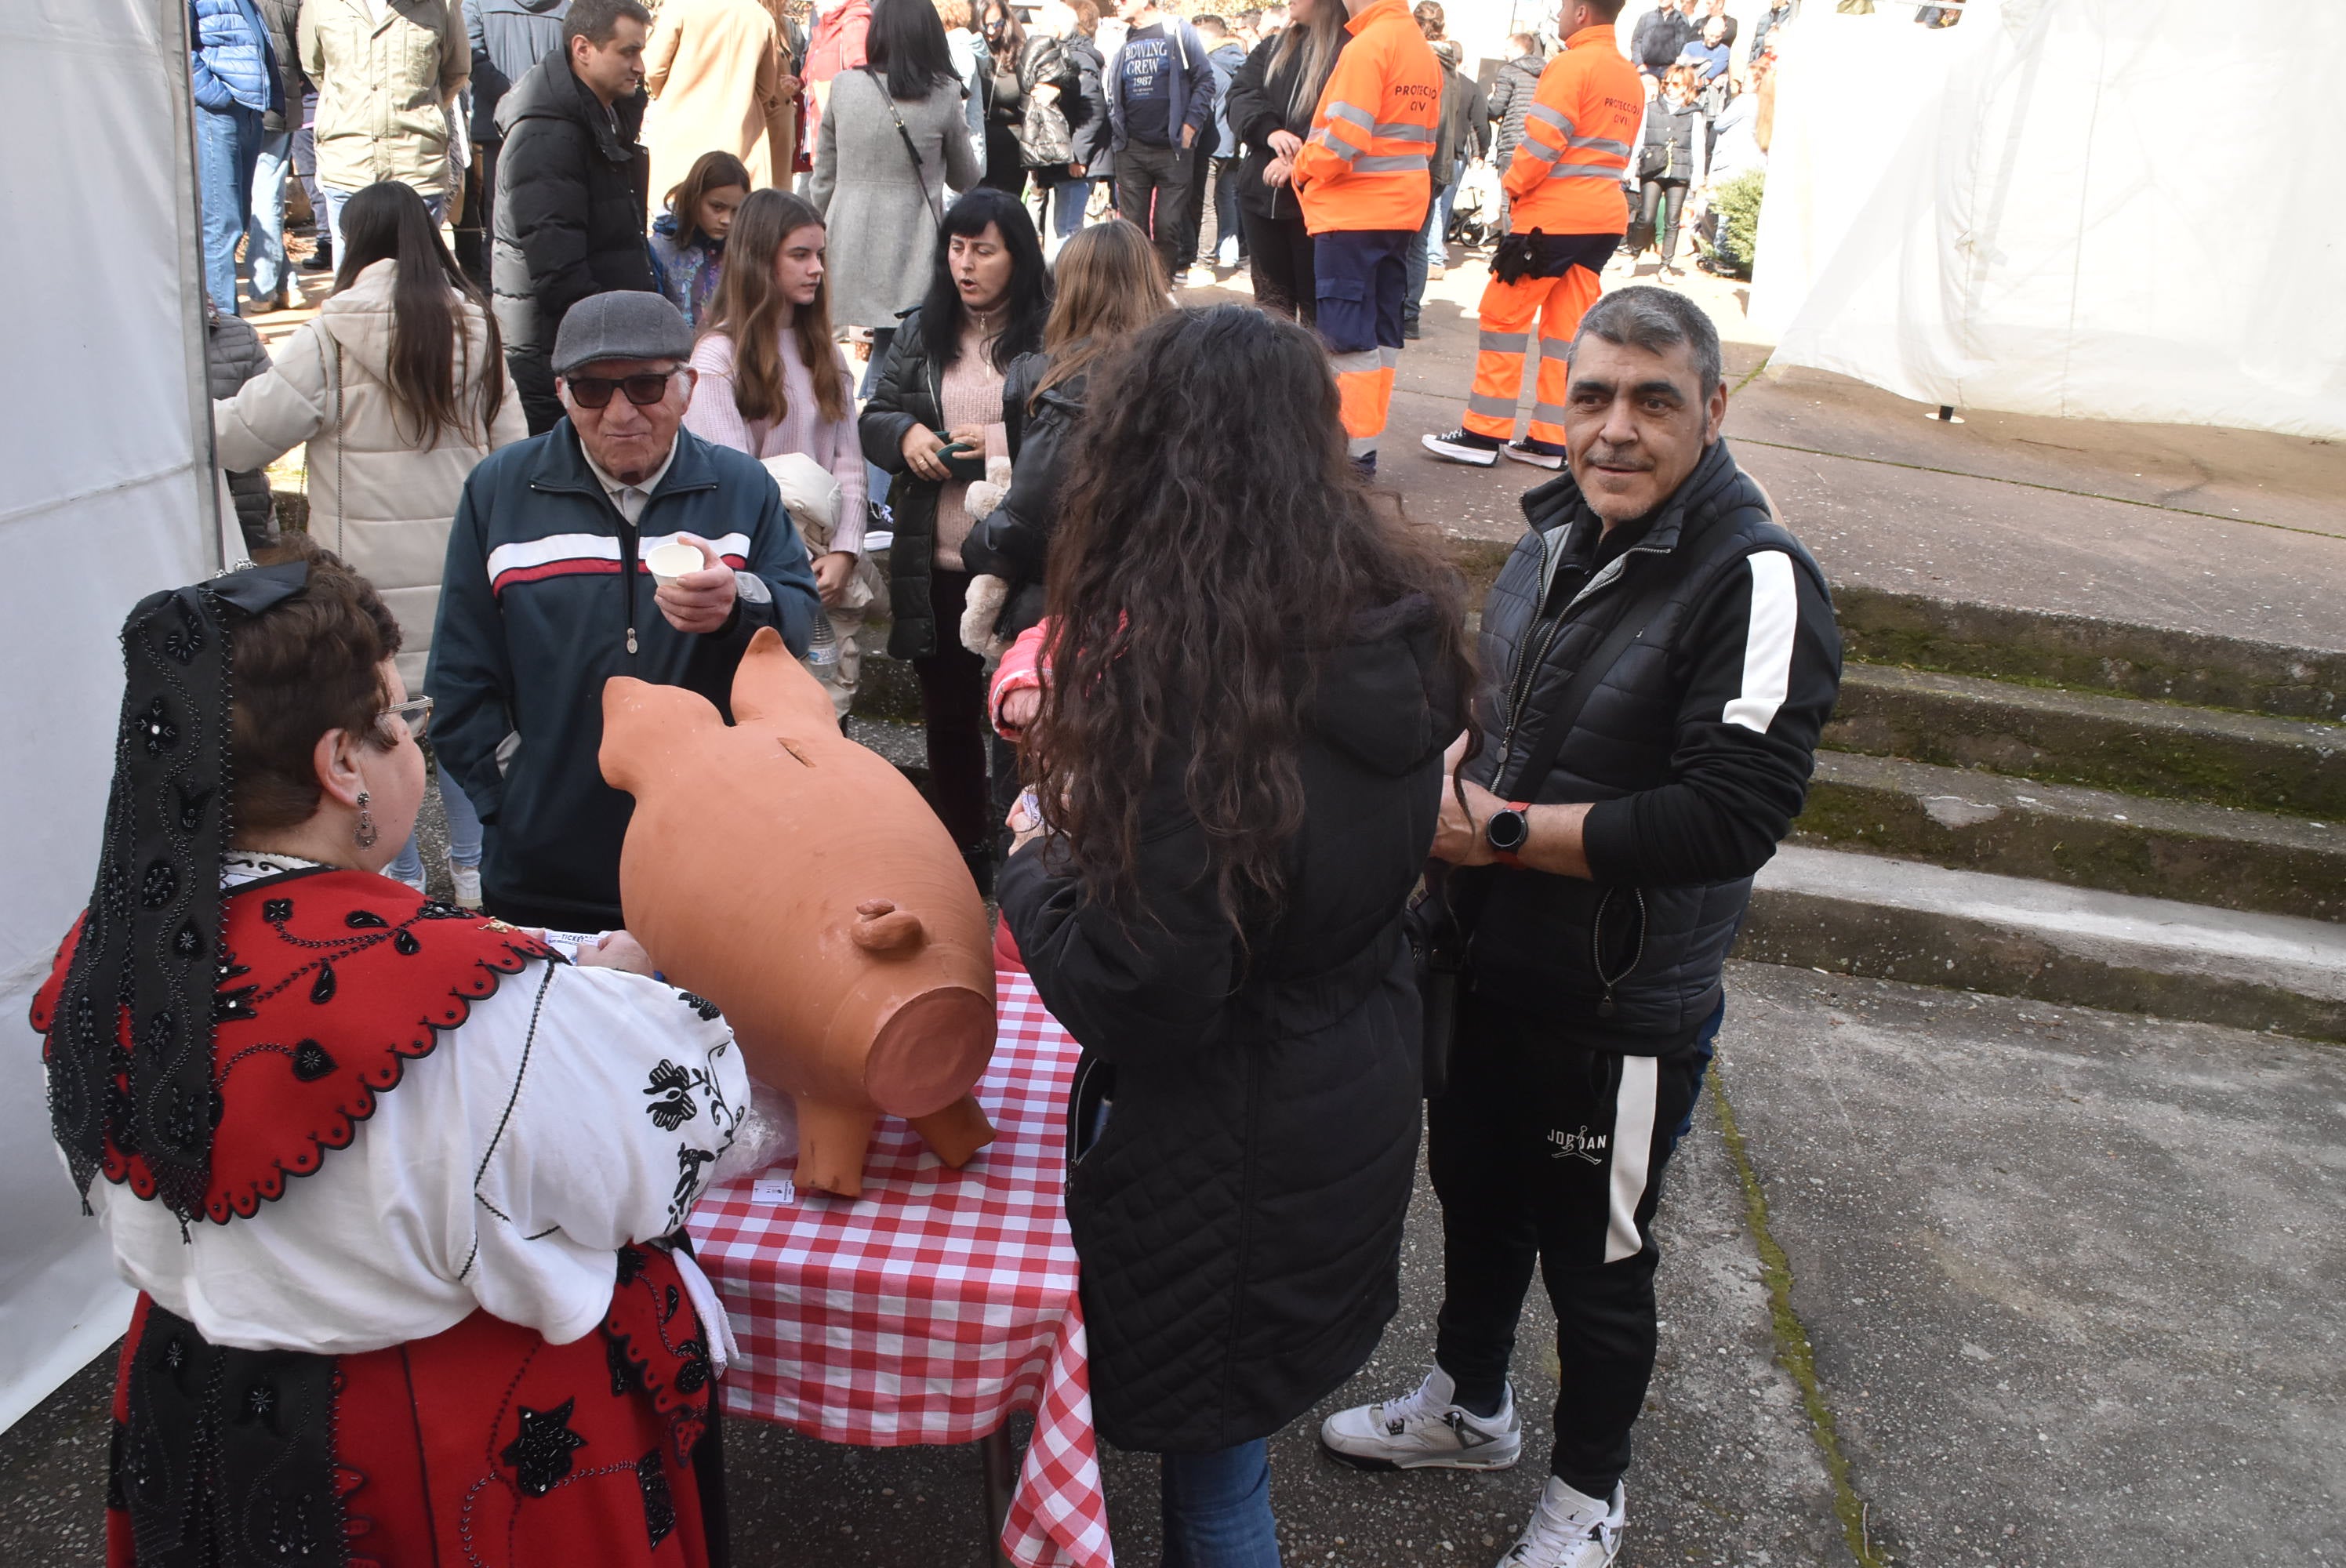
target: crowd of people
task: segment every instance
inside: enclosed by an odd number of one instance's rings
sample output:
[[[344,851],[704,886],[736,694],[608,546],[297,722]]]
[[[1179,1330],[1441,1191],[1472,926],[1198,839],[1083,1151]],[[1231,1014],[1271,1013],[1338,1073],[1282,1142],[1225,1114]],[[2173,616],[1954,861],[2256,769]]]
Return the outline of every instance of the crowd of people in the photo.
[[[932,804],[1045,1002],[1080,1044],[1066,1185],[1102,1436],[1160,1456],[1168,1563],[1276,1568],[1267,1441],[1357,1374],[1399,1307],[1399,1247],[1423,1135],[1442,1212],[1445,1274],[1433,1364],[1418,1386],[1326,1419],[1324,1450],[1370,1469],[1505,1468],[1525,1453],[1508,1364],[1535,1266],[1555,1309],[1564,1375],[1544,1492],[1505,1568],[1603,1568],[1620,1546],[1631,1439],[1656,1353],[1654,1214],[1725,1013],[1723,965],[1757,871],[1798,814],[1841,665],[1823,576],[1719,438],[1729,399],[1714,326],[1679,292],[1599,280],[1631,225],[1633,159],[1701,143],[1682,106],[1721,71],[1710,22],[1624,57],[1617,0],[1567,0],[1553,58],[1526,40],[1487,97],[1457,70],[1437,4],[1313,0],[1220,20],[1128,1],[1112,47],[1092,5],[841,0],[805,31],[746,0],[198,0],[200,38],[289,22],[305,81],[280,77],[274,46],[199,61],[259,136],[312,82],[334,291],[266,361],[217,292],[219,461],[245,475],[306,444],[310,520],[224,577],[150,596],[127,622],[123,733],[94,895],[40,996],[56,1140],[141,1301],[120,1362],[108,1501],[114,1562],[225,1561],[255,1537],[375,1561],[461,1560],[493,1535],[515,1563],[723,1563],[723,1469],[711,1397],[731,1336],[680,1228],[741,1122],[750,1086],[718,1010],[668,985],[627,930],[618,863],[634,802],[599,769],[604,686],[617,675],[697,691],[722,709],[750,637],[771,628],[850,712],[864,617],[885,596],[888,651],[918,675]],[[1476,628],[1433,537],[1373,482],[1412,293],[1442,256],[1443,200],[1495,132],[1507,201],[1464,421],[1436,455],[1546,468]],[[1256,302],[1178,306],[1205,198],[1228,188],[1217,253],[1250,258]],[[482,168],[492,243],[485,293],[441,230]],[[415,822],[435,786],[447,813],[454,904],[427,898]],[[1527,434],[1515,430],[1533,331],[1543,342]]]

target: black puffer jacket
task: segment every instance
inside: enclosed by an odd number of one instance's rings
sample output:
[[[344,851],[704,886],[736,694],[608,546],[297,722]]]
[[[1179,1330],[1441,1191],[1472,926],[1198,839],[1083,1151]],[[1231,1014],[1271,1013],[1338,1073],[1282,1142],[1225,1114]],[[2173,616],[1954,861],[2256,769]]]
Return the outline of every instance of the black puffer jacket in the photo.
[[[649,156],[637,141],[647,101],[640,90],[607,111],[558,52],[541,60],[506,92],[496,115],[505,139],[498,162],[492,272],[495,311],[514,379],[536,434],[559,419],[549,360],[560,322],[572,306],[590,294],[614,290],[657,290],[645,239]]]
[[[1841,667],[1840,641],[1823,575],[1796,538],[1771,521],[1765,498],[1719,440],[1652,520],[1601,557],[1600,527],[1568,472],[1522,498],[1532,528],[1503,568],[1483,611],[1476,720],[1482,741],[1464,775],[1511,802],[1596,802],[1583,827],[1593,881],[1493,866],[1451,879],[1463,911],[1479,909],[1469,952],[1470,983],[1478,994],[1567,1023],[1576,1040],[1633,1054],[1660,1054],[1690,1038],[1719,1001],[1722,965],[1749,899],[1751,881],[1802,808],[1818,737],[1834,705]],[[1608,666],[1539,776],[1525,777],[1536,754],[1550,748],[1566,690],[1617,625],[1639,630]]]
[[[917,308],[903,316],[872,394],[859,420],[859,434],[866,460],[892,475],[887,502],[894,522],[894,541],[889,555],[892,625],[888,644],[889,656],[900,659],[925,657],[958,641],[958,627],[937,627],[931,602],[937,509],[944,484],[912,475],[902,454],[902,440],[916,423],[942,430],[940,372],[927,349],[922,328],[922,311]]]
[[[1035,390],[1050,366],[1046,354],[1024,355],[1010,367],[1005,388],[1005,410],[1014,476],[1001,505],[976,524],[963,548],[964,564],[972,571],[1004,578],[1010,591],[994,630],[1008,642],[1043,618],[1048,545],[1057,524],[1056,504],[1076,427],[1084,411],[1087,372],[1056,385],[1037,400]]]
[[[1108,137],[1108,121],[1104,81],[1105,59],[1092,38],[1077,34],[1063,41],[1070,76],[1075,83],[1073,90],[1063,89],[1060,106],[1067,120],[1071,136],[1071,163],[1086,167],[1087,174],[1103,175],[1109,171],[1089,167],[1104,155]]]
[[[1658,180],[1667,183],[1691,183],[1697,177],[1704,122],[1699,102],[1692,99],[1683,106],[1673,106],[1666,96],[1658,96],[1647,104],[1638,156],[1631,169],[1639,180]],[[1649,167],[1659,172],[1647,173]]]
[[[1244,147],[1244,161],[1238,174],[1240,208],[1262,217],[1300,219],[1300,209],[1291,186],[1266,186],[1261,176],[1275,156],[1268,139],[1272,132],[1284,129],[1302,138],[1310,135],[1315,105],[1310,98],[1298,109],[1290,105],[1297,77],[1303,69],[1307,52],[1300,47],[1276,74],[1272,69],[1274,58],[1281,51],[1276,39],[1256,46],[1230,80],[1226,113],[1233,133]]]
[[[1304,829],[1290,849],[1286,914],[1248,932],[1248,957],[1216,909],[1203,833],[1182,802],[1183,755],[1160,760],[1136,871],[1144,909],[1130,927],[1086,899],[1037,843],[1013,857],[999,879],[1002,907],[1045,1003],[1086,1048],[1076,1088],[1078,1108],[1105,1094],[1114,1101],[1104,1132],[1071,1167],[1066,1207],[1080,1259],[1097,1429],[1118,1447],[1159,1451],[1209,1451],[1276,1432],[1362,1366],[1396,1307],[1400,1232],[1414,1175],[1422,1086],[1418,1006],[1399,916],[1432,839],[1444,743],[1460,723],[1460,701],[1435,664],[1435,615],[1422,597],[1359,618],[1351,642],[1323,657],[1303,729]]]

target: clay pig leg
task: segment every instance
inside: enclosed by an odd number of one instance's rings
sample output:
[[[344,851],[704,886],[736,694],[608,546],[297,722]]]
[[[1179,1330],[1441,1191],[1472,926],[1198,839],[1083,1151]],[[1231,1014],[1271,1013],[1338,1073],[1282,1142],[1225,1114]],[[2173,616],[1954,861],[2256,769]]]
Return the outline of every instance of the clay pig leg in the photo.
[[[800,1187],[820,1189],[854,1199],[862,1194],[862,1177],[866,1152],[876,1120],[876,1112],[867,1107],[853,1107],[794,1095],[798,1113],[799,1147],[796,1183]]]
[[[910,1118],[908,1123],[947,1166],[958,1169],[995,1139],[995,1132],[974,1095],[964,1095],[958,1102],[933,1115]]]

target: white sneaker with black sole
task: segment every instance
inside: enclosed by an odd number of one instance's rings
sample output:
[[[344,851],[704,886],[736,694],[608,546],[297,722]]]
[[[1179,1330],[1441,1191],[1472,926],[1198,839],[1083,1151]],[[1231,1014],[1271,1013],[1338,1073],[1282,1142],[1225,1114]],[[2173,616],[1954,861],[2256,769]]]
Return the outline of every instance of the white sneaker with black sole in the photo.
[[[1501,444],[1494,438],[1480,435],[1461,428],[1438,434],[1429,433],[1421,436],[1422,446],[1438,459],[1488,468],[1495,465]]]
[[[1455,1382],[1436,1366],[1413,1393],[1398,1400],[1352,1408],[1325,1419],[1320,1433],[1324,1447],[1335,1457],[1367,1469],[1404,1470],[1422,1468],[1504,1469],[1517,1463],[1521,1450],[1521,1427],[1509,1390],[1501,1410],[1493,1417],[1478,1417],[1454,1402]]]
[[[1618,1552],[1626,1509],[1625,1489],[1617,1483],[1608,1500],[1593,1499],[1551,1475],[1533,1516],[1516,1543],[1499,1562],[1498,1568],[1607,1568]]]
[[[1501,448],[1502,454],[1512,460],[1550,471],[1561,470],[1566,461],[1566,453],[1543,443],[1535,443],[1525,439],[1518,439]]]

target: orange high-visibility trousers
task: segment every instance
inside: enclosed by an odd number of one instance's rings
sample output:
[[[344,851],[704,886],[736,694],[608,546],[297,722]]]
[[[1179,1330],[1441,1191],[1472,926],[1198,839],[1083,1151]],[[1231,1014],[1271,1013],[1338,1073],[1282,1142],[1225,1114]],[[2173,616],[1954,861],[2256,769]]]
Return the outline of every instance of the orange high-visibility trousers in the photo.
[[[1397,347],[1381,346],[1368,350],[1331,355],[1340,397],[1340,417],[1348,439],[1348,450],[1354,458],[1372,458],[1386,424],[1401,351]]]
[[[1480,337],[1475,375],[1463,426],[1467,431],[1507,442],[1513,438],[1526,354],[1534,324],[1540,330],[1540,359],[1528,434],[1533,439],[1562,447],[1566,441],[1563,423],[1569,376],[1566,355],[1585,311],[1601,295],[1601,278],[1586,267],[1574,265],[1557,278],[1526,278],[1513,283],[1489,282],[1479,303]]]

